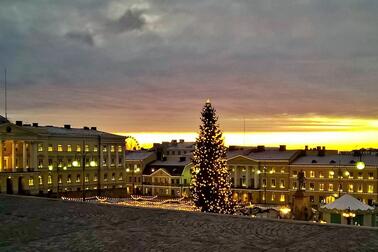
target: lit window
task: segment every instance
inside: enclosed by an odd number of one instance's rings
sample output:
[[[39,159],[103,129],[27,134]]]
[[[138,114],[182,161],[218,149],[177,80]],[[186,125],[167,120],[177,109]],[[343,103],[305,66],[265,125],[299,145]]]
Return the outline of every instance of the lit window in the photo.
[[[373,193],[374,191],[374,186],[372,185],[368,185],[368,193]]]
[[[118,152],[122,152],[122,146],[118,146]]]
[[[293,171],[293,177],[296,178],[297,176],[298,171],[297,173],[297,171]]]
[[[96,145],[93,146],[93,151],[96,152],[98,151],[98,146]]]
[[[85,182],[89,182],[89,174],[86,174],[85,178]]]
[[[115,146],[113,145],[111,145],[111,152],[115,152]]]
[[[315,172],[314,171],[310,171],[310,177],[313,178],[315,177]]]
[[[43,183],[43,181],[42,176],[38,176],[39,180],[39,185],[42,185]]]
[[[43,144],[39,143],[38,146],[38,152],[42,152],[43,150]]]
[[[319,178],[324,178],[324,176],[322,172],[319,172]]]
[[[276,173],[275,172],[275,170],[276,169],[272,168],[269,173],[272,174]]]
[[[293,189],[297,189],[297,182],[293,182]]]
[[[266,187],[266,179],[263,179],[262,182],[262,187]]]
[[[38,168],[43,168],[43,159],[39,159],[38,162]]]
[[[29,177],[29,186],[34,186],[34,178],[33,177]]]
[[[373,172],[370,172],[369,175],[368,179],[372,179],[370,180],[374,179]]]
[[[271,187],[274,188],[276,187],[276,180],[275,179],[271,179]]]
[[[333,191],[333,185],[331,182],[328,186],[328,191]]]
[[[48,151],[51,152],[53,151],[53,147],[52,144],[49,144],[48,147]]]
[[[271,201],[275,201],[275,194],[273,192],[271,196]]]
[[[71,159],[67,159],[67,167],[72,167],[72,160]]]
[[[111,158],[111,166],[115,166],[115,159],[113,158]]]
[[[85,147],[85,152],[89,152],[90,150],[89,145],[86,144]]]
[[[363,176],[362,172],[359,172],[358,175],[358,179],[363,179]]]
[[[62,152],[63,150],[63,148],[61,144],[58,144],[58,148],[57,146],[58,152]]]
[[[72,151],[72,147],[69,143],[67,146],[67,152],[71,152]]]
[[[329,171],[329,176],[327,177],[332,178],[334,177],[334,171]]]
[[[81,146],[80,145],[76,145],[76,150],[77,152],[81,152]]]
[[[81,182],[80,181],[80,175],[77,175],[76,180],[77,183]]]
[[[72,182],[71,179],[71,175],[68,175],[67,178],[67,183],[71,183]]]
[[[93,181],[97,182],[98,180],[97,174],[95,174],[93,180]]]
[[[115,173],[112,173],[112,181],[115,181]]]
[[[48,184],[52,184],[52,179],[51,175],[48,175]]]
[[[319,191],[324,191],[324,185],[325,184],[321,183],[319,185]]]
[[[283,167],[281,170],[281,173],[285,173],[285,169]]]
[[[104,181],[107,181],[108,179],[108,177],[106,173],[104,175]]]
[[[60,174],[58,177],[58,183],[61,184],[62,182],[62,176]]]
[[[285,200],[285,195],[283,194],[281,194],[280,198],[280,202],[284,202]]]
[[[348,189],[349,192],[353,192],[353,184],[349,184]]]
[[[105,152],[107,152],[107,146],[105,145],[103,145],[102,151]]]
[[[122,181],[123,180],[123,176],[121,172],[119,175],[119,179],[118,180]]]

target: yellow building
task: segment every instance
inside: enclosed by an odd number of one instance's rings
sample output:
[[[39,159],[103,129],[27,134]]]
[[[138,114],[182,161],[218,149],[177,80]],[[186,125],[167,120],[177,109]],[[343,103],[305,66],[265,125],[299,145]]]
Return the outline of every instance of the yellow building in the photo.
[[[257,147],[248,147],[230,148],[227,155],[227,162],[231,175],[232,188],[234,200],[238,201],[265,204],[289,204],[291,196],[289,190],[290,172],[289,168],[291,163],[300,155],[301,151],[291,150],[286,150],[286,146],[280,146],[280,148],[267,148],[262,145]]]
[[[63,127],[41,126],[36,123],[31,124],[23,124],[20,120],[13,124],[1,117],[0,132],[0,193],[38,194],[42,195],[76,191],[87,190],[102,190],[125,187],[125,156],[124,137],[104,132],[98,131],[95,127],[73,128],[68,124]]]

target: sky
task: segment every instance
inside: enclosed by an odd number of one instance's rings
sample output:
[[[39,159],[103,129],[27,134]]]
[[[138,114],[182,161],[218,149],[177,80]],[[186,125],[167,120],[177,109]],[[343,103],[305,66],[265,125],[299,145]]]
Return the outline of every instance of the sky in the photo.
[[[218,112],[221,127],[226,132],[248,131],[250,135],[268,132],[287,134],[282,138],[301,138],[301,134],[329,134],[343,132],[347,134],[336,141],[352,141],[348,134],[360,134],[362,140],[353,140],[354,147],[369,142],[369,146],[378,146],[378,1],[374,0],[233,0],[116,0],[112,1],[94,0],[36,1],[0,0],[0,68],[7,67],[8,91],[8,114],[10,119],[57,125],[69,123],[75,126],[95,126],[105,131],[139,134],[143,132],[160,134],[164,132],[197,132],[200,112],[208,97]],[[2,89],[0,101],[2,114],[4,101]],[[246,142],[255,142],[253,137]]]

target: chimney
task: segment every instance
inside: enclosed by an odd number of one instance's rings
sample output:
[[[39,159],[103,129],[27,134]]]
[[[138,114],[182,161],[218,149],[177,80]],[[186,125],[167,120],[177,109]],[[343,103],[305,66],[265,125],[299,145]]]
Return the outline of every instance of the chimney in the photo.
[[[279,147],[279,151],[286,151],[286,145],[280,145]]]
[[[186,157],[185,156],[181,156],[179,160],[181,162],[182,162],[186,161]]]
[[[66,129],[71,129],[71,125],[67,124],[65,124],[64,127]]]
[[[16,125],[18,126],[22,126],[22,121],[16,121]]]
[[[184,139],[180,139],[179,142],[180,143],[184,143],[185,142]]]
[[[321,146],[317,146],[316,149],[316,150],[320,151],[321,150]]]
[[[33,128],[34,127],[38,127],[38,123],[32,123]]]
[[[91,127],[91,131],[92,130],[96,131],[97,129],[97,127]]]
[[[307,144],[305,147],[305,151],[308,151],[309,149]]]
[[[257,151],[265,151],[265,146],[264,145],[261,145],[257,146]]]
[[[176,146],[177,144],[177,140],[172,140],[171,143],[172,145]]]
[[[324,147],[323,145],[322,150],[325,151],[326,149],[325,145]]]
[[[85,130],[89,130],[89,127],[85,126],[82,128]]]

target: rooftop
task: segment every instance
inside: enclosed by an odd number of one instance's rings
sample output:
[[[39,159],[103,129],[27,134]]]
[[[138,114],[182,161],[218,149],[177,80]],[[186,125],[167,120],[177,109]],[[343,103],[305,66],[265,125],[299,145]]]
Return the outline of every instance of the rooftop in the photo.
[[[314,155],[307,155],[309,156],[304,156],[300,157],[293,162],[294,165],[309,165],[313,164],[328,165],[333,165],[338,166],[336,165],[349,166],[354,166],[356,162],[360,161],[360,157],[359,156],[349,155],[326,155],[322,156]],[[378,156],[370,155],[362,155],[361,157],[361,161],[362,161],[368,166],[377,166],[378,164]]]

